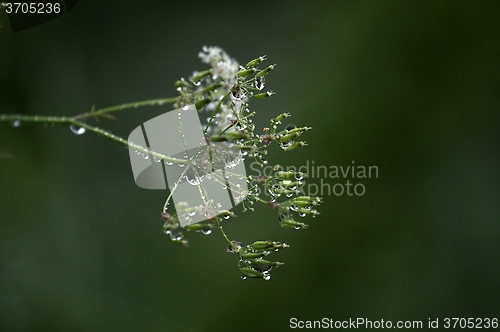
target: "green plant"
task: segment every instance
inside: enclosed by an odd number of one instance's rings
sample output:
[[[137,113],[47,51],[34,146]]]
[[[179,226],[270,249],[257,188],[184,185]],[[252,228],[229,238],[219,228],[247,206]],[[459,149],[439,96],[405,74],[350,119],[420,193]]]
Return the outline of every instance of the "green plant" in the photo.
[[[256,114],[249,109],[248,101],[252,98],[269,98],[275,93],[264,90],[266,77],[274,69],[275,65],[259,68],[267,57],[261,56],[241,66],[224,51],[217,47],[204,47],[199,55],[203,62],[210,65],[209,69],[195,73],[188,79],[181,78],[174,84],[180,96],[131,103],[95,110],[71,117],[41,116],[31,116],[8,114],[0,114],[0,122],[10,122],[14,127],[27,123],[68,125],[74,134],[91,132],[105,137],[117,143],[127,146],[168,165],[176,164],[185,168],[177,183],[184,178],[196,185],[203,196],[203,178],[213,176],[214,164],[220,162],[233,165],[246,159],[252,159],[260,169],[271,166],[272,172],[249,175],[244,180],[250,184],[248,191],[243,191],[236,185],[227,188],[234,194],[240,197],[245,211],[253,211],[255,202],[265,204],[276,211],[278,223],[282,228],[303,229],[308,226],[295,218],[309,215],[315,217],[318,213],[316,208],[321,202],[321,198],[309,196],[303,190],[306,174],[301,172],[286,170],[278,165],[270,166],[265,158],[271,143],[277,144],[285,151],[292,151],[307,144],[297,139],[311,127],[286,126],[281,122],[290,117],[290,113],[281,113],[270,120],[270,126],[263,129],[261,134],[257,134],[251,118]],[[193,161],[188,158],[173,158],[128,141],[87,122],[92,119],[116,119],[112,113],[127,109],[134,109],[139,107],[160,105],[172,102],[175,109],[194,104],[200,116],[205,113],[209,115],[204,130],[207,145],[203,152],[207,167],[193,167]],[[175,244],[187,246],[188,242],[184,235],[179,220],[195,213],[203,214],[208,222],[192,223],[183,228],[188,231],[209,234],[216,227],[229,245],[227,251],[238,255],[238,265],[243,279],[252,278],[270,279],[270,268],[281,266],[282,262],[267,260],[272,253],[289,246],[285,243],[274,241],[256,241],[248,245],[230,239],[223,230],[222,221],[235,216],[233,212],[221,209],[213,200],[203,198],[204,204],[197,206],[189,206],[184,202],[178,202],[172,212],[168,208],[176,187],[174,187],[166,199],[161,215],[164,222],[164,230]],[[229,176],[217,180],[223,186],[230,181]],[[224,150],[216,148],[222,145]]]

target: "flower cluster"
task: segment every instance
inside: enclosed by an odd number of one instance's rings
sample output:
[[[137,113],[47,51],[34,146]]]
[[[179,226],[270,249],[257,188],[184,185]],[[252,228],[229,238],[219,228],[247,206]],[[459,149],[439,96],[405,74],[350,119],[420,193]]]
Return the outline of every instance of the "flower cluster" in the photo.
[[[299,138],[312,128],[308,127],[299,127],[289,124],[285,126],[282,122],[290,117],[290,113],[282,113],[270,120],[270,127],[264,127],[261,134],[255,133],[255,126],[251,120],[255,113],[249,110],[249,102],[251,98],[267,98],[273,95],[273,91],[264,91],[267,75],[275,68],[275,64],[262,66],[267,56],[261,56],[242,66],[219,47],[205,46],[199,56],[203,63],[210,65],[209,69],[194,72],[188,79],[182,78],[175,83],[179,96],[174,106],[178,108],[194,104],[199,114],[207,116],[204,130],[206,145],[190,158],[182,175],[190,184],[198,186],[203,203],[198,206],[189,206],[183,202],[175,204],[175,213],[166,212],[171,195],[167,199],[162,216],[164,223],[164,230],[170,237],[173,242],[186,246],[188,242],[181,231],[181,221],[186,221],[185,230],[209,234],[217,227],[229,244],[228,252],[238,253],[238,264],[242,278],[257,278],[269,280],[272,267],[282,266],[281,262],[268,260],[268,255],[289,245],[275,241],[257,241],[249,245],[244,245],[238,241],[230,240],[222,229],[221,222],[235,216],[231,211],[224,210],[206,195],[201,184],[207,178],[214,180],[226,189],[226,184],[235,201],[242,202],[245,211],[253,211],[254,203],[262,203],[276,210],[279,225],[285,228],[298,229],[308,228],[306,224],[294,219],[295,215],[301,217],[318,215],[317,207],[321,202],[320,198],[309,196],[303,191],[306,174],[299,172],[284,172],[278,164],[273,167],[274,173],[266,177],[262,175],[250,175],[244,178],[236,173],[227,172],[222,175],[216,174],[214,165],[223,163],[226,170],[235,167],[246,159],[253,158],[261,168],[268,164],[266,157],[269,147],[273,142],[287,152],[308,145]],[[208,222],[190,224],[186,222],[197,213],[201,214]],[[245,191],[241,190],[238,180],[257,183]],[[272,196],[270,201],[259,197],[263,190]]]

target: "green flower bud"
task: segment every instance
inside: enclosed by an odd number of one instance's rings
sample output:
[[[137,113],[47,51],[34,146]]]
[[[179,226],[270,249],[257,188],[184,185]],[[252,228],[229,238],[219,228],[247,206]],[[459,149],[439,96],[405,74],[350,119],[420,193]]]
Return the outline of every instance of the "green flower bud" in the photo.
[[[252,67],[266,60],[266,55],[264,55],[252,60],[245,65],[246,68]]]
[[[270,72],[269,71],[273,70],[276,65],[277,64],[275,64],[268,66],[268,67],[261,71],[256,74],[256,77],[261,77],[266,75]]]
[[[208,69],[210,70],[207,70],[199,72],[193,76],[193,82],[198,82],[203,78],[212,74],[212,69]]]
[[[275,94],[275,93],[271,91],[268,91],[264,93],[261,93],[253,95],[254,98],[266,98],[271,96]]]

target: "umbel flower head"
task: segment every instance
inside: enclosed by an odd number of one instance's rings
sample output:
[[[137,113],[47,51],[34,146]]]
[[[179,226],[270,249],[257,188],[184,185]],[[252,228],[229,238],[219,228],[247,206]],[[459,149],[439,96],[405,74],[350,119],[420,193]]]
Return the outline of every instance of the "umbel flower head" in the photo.
[[[229,190],[235,200],[242,203],[244,212],[253,211],[255,203],[261,203],[277,213],[276,224],[286,229],[306,229],[308,225],[297,219],[309,216],[316,217],[319,213],[316,209],[321,202],[320,198],[309,195],[304,190],[307,173],[284,171],[280,165],[273,165],[271,174],[261,172],[243,177],[231,172],[232,168],[247,160],[251,160],[262,169],[268,164],[267,155],[269,146],[276,143],[285,153],[307,145],[300,137],[312,128],[281,123],[291,117],[290,113],[282,113],[270,119],[270,126],[262,129],[262,134],[257,133],[252,118],[256,113],[250,110],[249,103],[252,98],[259,99],[273,97],[274,91],[264,91],[267,76],[275,69],[275,64],[265,65],[266,56],[261,56],[249,61],[243,66],[217,46],[204,46],[198,57],[210,68],[194,72],[188,79],[182,78],[174,84],[179,96],[174,106],[178,108],[194,104],[202,120],[206,119],[204,132],[207,145],[192,158],[186,162],[186,169],[182,174],[190,184],[198,186],[204,202],[198,206],[190,206],[184,202],[176,203],[175,212],[167,211],[172,192],[167,199],[162,214],[165,233],[169,235],[172,241],[187,247],[188,242],[182,231],[180,220],[188,219],[196,213],[203,214],[208,222],[190,224],[183,228],[187,231],[211,234],[216,227],[228,243],[228,252],[238,254],[238,265],[242,279],[253,278],[269,280],[271,269],[285,264],[270,259],[269,255],[288,247],[288,244],[270,240],[256,241],[247,245],[229,238],[224,231],[221,225],[223,221],[236,217],[232,211],[221,210],[221,206],[204,194],[203,181],[207,179],[218,181],[223,188]],[[216,164],[222,164],[226,170],[225,174],[219,178],[212,172]],[[235,177],[248,183],[249,190],[243,193]]]

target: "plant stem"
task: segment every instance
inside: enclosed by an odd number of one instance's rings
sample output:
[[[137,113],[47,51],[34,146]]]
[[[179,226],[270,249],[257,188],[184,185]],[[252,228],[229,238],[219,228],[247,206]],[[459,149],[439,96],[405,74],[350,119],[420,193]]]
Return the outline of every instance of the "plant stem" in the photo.
[[[0,122],[10,122],[12,123],[18,121],[26,123],[51,124],[75,126],[84,128],[89,131],[102,136],[110,140],[120,144],[137,150],[143,153],[148,154],[158,159],[164,160],[178,164],[186,163],[186,160],[174,158],[152,151],[145,147],[135,144],[96,126],[93,126],[86,123],[70,117],[46,116],[40,116],[36,115],[32,116],[25,115],[5,114],[0,114]]]
[[[221,225],[218,217],[215,217],[215,220],[218,228],[222,234],[224,238],[233,249],[237,249],[237,248],[231,241],[223,230],[222,225]]]
[[[208,129],[212,122],[223,101],[230,95],[231,91],[229,91],[220,101],[211,116],[211,117],[208,122],[206,127],[204,131],[204,135],[206,136]]]
[[[177,97],[173,97],[169,98],[162,98],[142,101],[113,106],[96,110],[77,116],[77,118],[84,118],[97,117],[109,113],[122,110],[141,107],[148,106],[160,106],[166,103],[172,103],[177,101]]]

